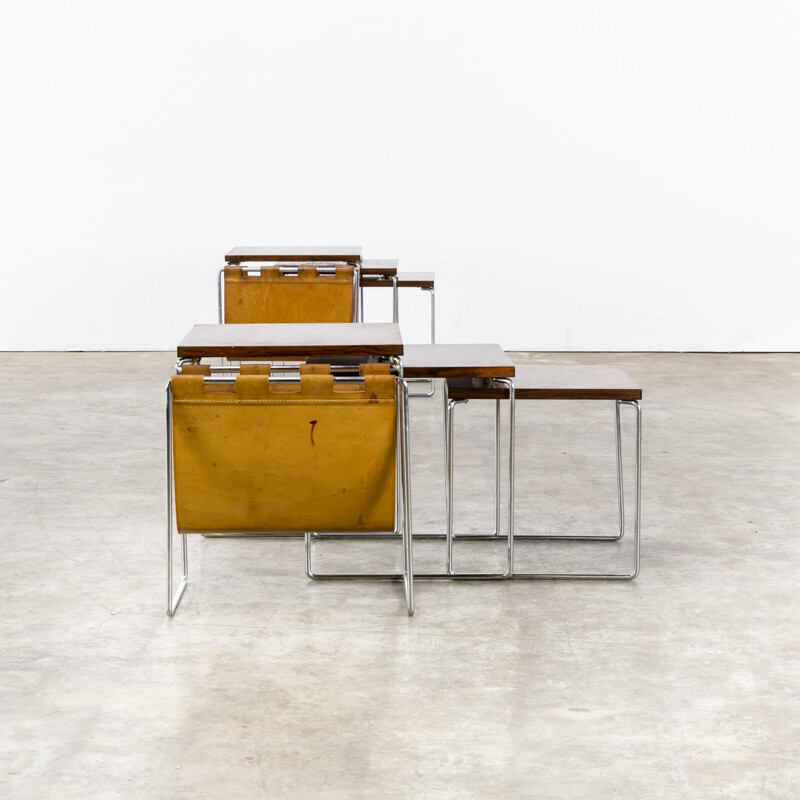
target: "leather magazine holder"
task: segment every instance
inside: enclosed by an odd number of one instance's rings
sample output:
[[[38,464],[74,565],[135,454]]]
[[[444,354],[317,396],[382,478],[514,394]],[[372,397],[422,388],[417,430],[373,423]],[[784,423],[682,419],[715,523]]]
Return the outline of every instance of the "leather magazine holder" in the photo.
[[[246,267],[227,265],[224,269],[224,323],[341,323],[354,321],[355,294],[354,265],[340,265],[333,267],[320,268],[307,265],[282,270],[279,266]]]
[[[362,383],[335,383],[327,365],[302,365],[299,382],[270,382],[269,364],[243,365],[234,382],[207,382],[208,367],[188,365],[171,379],[174,481],[177,527],[180,533],[237,532],[333,532],[394,530],[396,507],[397,384],[386,363],[361,365]]]

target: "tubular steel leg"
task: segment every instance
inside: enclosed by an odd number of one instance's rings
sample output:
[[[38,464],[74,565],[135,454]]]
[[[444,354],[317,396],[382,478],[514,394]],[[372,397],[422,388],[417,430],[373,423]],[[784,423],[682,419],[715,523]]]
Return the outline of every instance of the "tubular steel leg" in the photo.
[[[431,315],[430,338],[430,343],[435,345],[435,295],[434,288],[422,290],[430,293],[430,309]],[[435,393],[435,378],[428,379],[411,379],[411,382],[419,383],[430,381],[430,390],[427,392],[415,393],[408,395],[412,397],[432,397]]]
[[[392,300],[392,323],[399,324],[399,301],[398,290],[397,275],[391,276],[392,290],[393,295]]]
[[[500,535],[500,451],[501,441],[500,424],[501,420],[500,411],[500,399],[495,401],[496,406],[495,411],[495,462],[494,481],[495,503],[495,518],[493,535]]]
[[[435,331],[435,291],[433,287],[432,287],[426,291],[428,291],[430,295],[431,326],[431,335],[430,340],[431,344],[434,344],[436,340]]]
[[[449,433],[447,415],[449,402],[448,385],[446,380],[442,380],[442,430],[443,452],[443,462],[446,477],[448,468],[448,441]],[[446,483],[445,489],[446,493],[446,509],[447,507],[447,496],[448,488]]]
[[[634,531],[634,568],[628,579],[634,579],[638,576],[640,569],[640,539],[641,517],[641,444],[642,433],[641,418],[641,407],[639,401],[620,401],[620,402],[634,407],[636,417],[635,460],[635,508]]]
[[[509,431],[508,454],[508,526],[507,576],[513,575],[514,559],[514,538],[515,480],[515,389],[512,379],[497,379],[497,382],[507,384],[509,392]],[[497,433],[499,441],[499,427]]]
[[[223,290],[224,280],[223,282],[224,274],[224,268],[221,268],[218,273],[217,287],[218,309],[218,320],[219,324],[223,324],[224,320],[224,303]]]
[[[167,485],[167,601],[166,612],[168,616],[173,616],[179,604],[188,583],[188,548],[185,534],[181,534],[182,564],[183,568],[181,580],[177,589],[173,595],[173,567],[172,560],[173,538],[173,470],[172,447],[172,400],[171,383],[168,383],[166,389],[166,440],[167,448],[166,463]]]
[[[218,323],[223,325],[224,321],[224,267],[218,271],[217,286],[218,312]],[[225,358],[221,357],[219,362],[222,366],[225,362]]]
[[[456,573],[453,567],[453,542],[455,538],[497,538],[493,535],[489,536],[476,535],[455,537],[453,533],[454,493],[454,409],[456,404],[469,402],[465,400],[449,400],[446,407],[445,428],[445,449],[446,541],[445,571],[448,576],[457,579],[500,579],[510,577],[513,569],[514,547],[513,533],[514,519],[514,436],[515,414],[515,395],[513,383],[510,379],[497,379],[509,387],[509,464],[507,558],[506,570],[502,573]],[[495,485],[495,494],[496,524],[499,529],[499,479]],[[497,435],[499,440],[499,408],[496,408]],[[499,460],[496,460],[496,473],[499,472]]]
[[[447,575],[455,575],[452,566],[453,556],[454,496],[454,407],[459,404],[465,404],[469,400],[450,400],[445,396],[445,425],[444,440],[445,448],[444,461],[445,465],[446,539],[445,570]]]
[[[363,297],[360,287],[360,269],[357,264],[354,270],[353,285],[352,318],[353,322],[363,321],[360,315],[360,304],[359,299]]]
[[[454,432],[453,428],[454,406],[460,401],[448,400],[445,412],[445,489],[446,511],[446,545],[445,570],[448,575],[452,574],[453,528],[453,439]]]
[[[635,504],[633,542],[633,570],[628,573],[512,573],[511,578],[521,580],[568,580],[572,579],[591,580],[633,580],[638,576],[640,569],[640,538],[641,516],[641,439],[642,435],[641,416],[641,407],[638,401],[626,401],[618,400],[616,405],[630,405],[635,409],[636,419],[634,466],[635,474]]]
[[[616,460],[618,505],[619,521],[618,536],[613,538],[618,540],[624,536],[625,525],[624,502],[624,491],[622,461],[621,426],[620,413],[620,402],[616,401],[614,408],[615,416]]]
[[[407,612],[410,617],[414,615],[413,572],[413,542],[410,474],[410,434],[408,396],[408,383],[402,379],[398,382],[402,389],[402,406],[403,428],[400,444],[402,455],[403,508],[404,562],[404,579],[406,594]]]

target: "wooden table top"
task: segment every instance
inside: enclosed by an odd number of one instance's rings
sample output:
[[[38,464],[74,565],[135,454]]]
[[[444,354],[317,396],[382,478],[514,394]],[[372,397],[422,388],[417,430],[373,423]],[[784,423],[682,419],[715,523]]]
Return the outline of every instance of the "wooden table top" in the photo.
[[[411,288],[430,289],[434,288],[435,282],[435,272],[398,272],[396,275],[398,288]],[[361,284],[366,287],[392,287],[392,282],[384,273],[378,276],[367,273],[362,270]]]
[[[514,364],[499,344],[431,344],[427,345],[405,345],[402,361],[404,377],[443,378],[454,377],[492,377],[496,378],[513,377],[515,373]]]
[[[242,246],[234,248],[225,255],[226,263],[239,263],[247,261],[274,262],[310,262],[319,261],[326,262],[330,261],[361,262],[361,246],[347,246],[343,247],[325,246],[321,247],[303,246],[290,247],[282,246]]]
[[[399,262],[397,259],[366,259],[361,261],[360,270],[362,275],[396,275]]]
[[[642,399],[642,390],[625,371],[617,367],[592,365],[517,365],[514,379],[515,395],[518,400],[532,399],[551,400],[573,399],[578,400],[621,400],[630,401]],[[449,396],[454,399],[502,399],[508,396],[508,389],[502,385],[462,380],[449,381]]]
[[[299,358],[311,356],[399,356],[404,352],[399,326],[392,323],[297,323],[293,324],[211,324],[195,325],[178,345],[177,352],[179,358],[225,357],[234,360],[253,358]]]

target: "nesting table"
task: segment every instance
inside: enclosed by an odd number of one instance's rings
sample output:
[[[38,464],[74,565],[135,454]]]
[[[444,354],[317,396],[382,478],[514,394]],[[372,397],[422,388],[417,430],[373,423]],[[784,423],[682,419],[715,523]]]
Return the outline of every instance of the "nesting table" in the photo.
[[[433,579],[572,578],[604,578],[633,579],[638,574],[641,461],[640,389],[619,370],[598,368],[516,367],[498,343],[404,345],[397,323],[316,323],[312,324],[241,324],[195,325],[176,347],[180,364],[205,358],[222,358],[234,361],[266,359],[279,360],[344,357],[357,359],[376,358],[388,360],[400,379],[403,409],[399,415],[408,439],[408,380],[444,378],[444,430],[447,518],[445,571],[441,573],[413,573],[413,577]],[[616,401],[617,455],[620,500],[622,504],[619,426],[619,405],[634,405],[636,416],[634,550],[635,568],[631,574],[531,574],[514,572],[514,494],[515,391],[518,399],[608,399]],[[495,450],[495,534],[474,537],[507,540],[508,564],[504,573],[456,573],[452,566],[452,540],[459,537],[452,532],[453,438],[453,404],[470,399],[495,399],[497,403],[495,438],[500,441],[500,399],[508,399],[508,524],[506,537],[499,534],[499,445]],[[262,247],[264,258],[284,258],[293,254]],[[354,253],[331,252],[329,247],[321,256],[343,258]],[[386,574],[365,577],[400,579],[404,575]],[[231,257],[253,257],[253,252],[237,254],[236,249]],[[622,535],[622,521],[619,537],[587,537],[615,541]],[[560,538],[521,534],[517,538]]]

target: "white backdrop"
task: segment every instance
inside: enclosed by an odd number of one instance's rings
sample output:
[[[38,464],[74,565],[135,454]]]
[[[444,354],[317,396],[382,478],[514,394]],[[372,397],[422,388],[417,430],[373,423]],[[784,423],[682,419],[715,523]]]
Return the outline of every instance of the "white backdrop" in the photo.
[[[440,341],[497,341],[510,349],[591,350],[799,350],[800,182],[800,3],[732,0],[511,2],[232,0],[221,2],[5,1],[0,12],[0,259],[0,349],[171,349],[192,323],[215,321],[215,275],[229,247],[250,244],[361,244],[366,257],[397,257],[407,270],[436,270]],[[424,304],[408,298],[414,325],[424,316]]]

